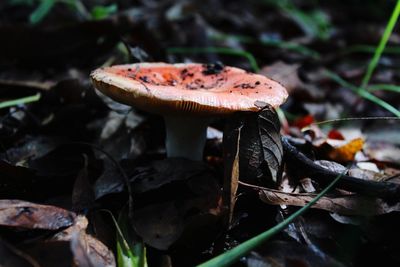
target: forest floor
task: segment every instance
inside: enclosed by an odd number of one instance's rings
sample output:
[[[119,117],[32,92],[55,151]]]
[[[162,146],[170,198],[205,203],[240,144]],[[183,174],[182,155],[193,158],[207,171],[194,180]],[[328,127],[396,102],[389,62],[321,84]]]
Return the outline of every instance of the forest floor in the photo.
[[[0,3],[0,211],[0,266],[164,266],[194,266],[213,258],[280,223],[309,202],[338,176],[344,176],[306,212],[299,216],[284,229],[233,264],[237,266],[400,266],[399,196],[400,180],[400,71],[400,34],[395,24],[400,11],[400,4],[395,1],[196,1],[115,1],[7,0]],[[283,84],[289,93],[287,101],[276,112],[267,110],[254,114],[215,119],[208,129],[203,162],[196,162],[184,159],[166,159],[164,122],[161,117],[116,102],[94,89],[89,74],[99,67],[139,62],[195,62],[237,67],[269,77]]]

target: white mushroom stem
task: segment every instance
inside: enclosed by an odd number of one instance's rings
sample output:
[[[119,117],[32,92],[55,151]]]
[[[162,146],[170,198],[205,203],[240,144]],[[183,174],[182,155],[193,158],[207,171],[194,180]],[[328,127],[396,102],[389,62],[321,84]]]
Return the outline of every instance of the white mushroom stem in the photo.
[[[181,157],[197,161],[201,161],[203,157],[203,152],[206,140],[207,126],[209,122],[208,118],[191,117],[171,116],[164,116],[166,127],[166,148],[168,157]]]

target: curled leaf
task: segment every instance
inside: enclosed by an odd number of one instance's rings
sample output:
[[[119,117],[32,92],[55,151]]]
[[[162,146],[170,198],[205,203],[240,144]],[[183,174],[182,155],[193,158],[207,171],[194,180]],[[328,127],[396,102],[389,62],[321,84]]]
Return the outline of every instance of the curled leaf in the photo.
[[[0,200],[0,226],[17,227],[29,229],[38,229],[55,230],[73,225],[76,215],[74,213],[58,207],[48,205],[44,205],[18,200]]]

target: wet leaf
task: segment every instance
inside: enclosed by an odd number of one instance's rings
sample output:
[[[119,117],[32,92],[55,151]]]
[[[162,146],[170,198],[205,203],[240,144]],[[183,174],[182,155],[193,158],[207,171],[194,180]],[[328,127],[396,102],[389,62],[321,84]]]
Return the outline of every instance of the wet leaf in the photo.
[[[76,216],[74,213],[54,206],[42,205],[24,201],[14,200],[0,200],[0,225],[4,226],[31,229],[36,229],[57,230],[61,228],[67,227],[73,224]]]

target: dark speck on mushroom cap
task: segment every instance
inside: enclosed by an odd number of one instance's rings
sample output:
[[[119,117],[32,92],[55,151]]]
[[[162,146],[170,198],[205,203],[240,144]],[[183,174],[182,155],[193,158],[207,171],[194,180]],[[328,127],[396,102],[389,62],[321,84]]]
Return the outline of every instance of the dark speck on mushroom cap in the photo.
[[[237,68],[227,66],[217,63],[207,65],[194,63],[186,64],[144,63],[121,65],[97,69],[91,74],[92,80],[96,88],[117,101],[137,107],[141,109],[158,113],[172,113],[185,112],[202,115],[213,114],[226,114],[238,111],[256,111],[261,108],[254,103],[264,103],[276,107],[283,103],[287,97],[287,93],[284,87],[278,83],[264,76],[247,72]]]

